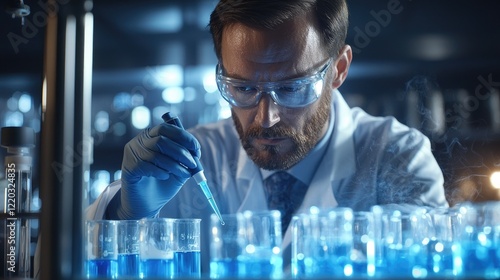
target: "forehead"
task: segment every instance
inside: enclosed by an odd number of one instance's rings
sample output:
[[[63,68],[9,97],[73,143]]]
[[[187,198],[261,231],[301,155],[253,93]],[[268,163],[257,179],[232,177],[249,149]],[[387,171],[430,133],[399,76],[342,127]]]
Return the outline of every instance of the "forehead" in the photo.
[[[327,57],[325,48],[322,46],[319,34],[313,24],[310,16],[303,16],[285,23],[272,30],[254,28],[240,23],[236,23],[226,27],[223,32],[221,48],[222,54],[222,61],[224,68],[228,75],[239,78],[254,79],[267,79],[264,72],[273,73],[276,79],[302,74],[322,61]]]

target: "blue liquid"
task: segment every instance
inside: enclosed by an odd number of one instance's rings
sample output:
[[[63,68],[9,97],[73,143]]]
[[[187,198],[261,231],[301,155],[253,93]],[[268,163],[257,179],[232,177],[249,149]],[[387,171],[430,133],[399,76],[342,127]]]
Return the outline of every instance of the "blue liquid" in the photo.
[[[139,276],[139,271],[140,263],[139,254],[119,254],[118,257],[118,273],[119,277],[127,277],[138,278]]]
[[[177,269],[175,277],[184,278],[200,278],[201,276],[200,253],[200,251],[189,251],[185,252],[174,252],[174,265]]]
[[[266,278],[277,279],[281,278],[282,274],[282,262],[281,258],[275,257],[271,257],[271,259],[248,259],[240,261],[239,268],[239,276],[245,278]]]
[[[231,259],[218,259],[216,260],[212,260],[210,264],[210,278],[220,279],[223,278],[228,278],[232,279],[240,277],[239,276],[239,263],[237,260]]]
[[[420,273],[425,274],[427,273],[427,252],[417,245],[415,244],[408,248],[385,248],[385,258],[386,264],[385,271],[383,271],[381,277],[396,277],[411,278],[415,276],[421,277]]]
[[[443,242],[439,242],[433,241],[428,244],[428,252],[427,265],[428,275],[431,277],[450,277],[454,276],[454,254],[451,241],[447,243]]]
[[[210,264],[210,278],[217,278],[219,279],[224,278],[228,279],[243,278],[247,278],[282,279],[282,258],[274,256],[269,259],[256,259],[258,260],[242,259],[238,260],[232,259],[224,259],[212,260]]]
[[[337,277],[341,278],[346,276],[345,274],[349,270],[345,268],[352,266],[350,259],[350,246],[343,244],[332,246],[322,246],[322,244],[316,244],[316,250],[310,249],[310,251],[305,253],[307,256],[303,259],[297,261],[297,269],[296,273],[298,278],[328,278]]]
[[[350,275],[350,276],[362,278],[368,277],[368,263],[365,261],[360,261],[358,262],[352,262],[352,275]]]
[[[387,269],[388,275],[387,276],[393,275],[398,276],[404,276],[408,277],[411,276],[411,265],[408,254],[407,250],[397,249],[387,249],[385,256],[387,265]]]
[[[500,249],[499,244],[496,244],[496,247],[490,246],[483,246],[477,242],[465,242],[461,244],[462,246],[462,256],[463,264],[462,271],[463,275],[467,277],[484,278],[498,278],[498,275],[500,275]]]
[[[140,260],[140,277],[145,278],[201,278],[201,270],[200,251],[191,251],[187,252],[174,252],[172,259],[146,259]]]
[[[118,270],[118,263],[116,260],[106,259],[96,259],[87,261],[87,278],[101,278],[116,279]]]
[[[173,278],[175,274],[174,272],[175,267],[174,264],[173,259],[144,259],[140,261],[140,272],[141,278]]]

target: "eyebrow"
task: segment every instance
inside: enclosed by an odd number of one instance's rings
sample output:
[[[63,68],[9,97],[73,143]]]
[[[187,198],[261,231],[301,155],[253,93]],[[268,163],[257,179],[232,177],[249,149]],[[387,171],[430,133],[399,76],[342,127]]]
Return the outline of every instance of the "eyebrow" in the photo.
[[[319,66],[312,69],[307,70],[306,73],[298,74],[291,77],[287,77],[287,78],[276,81],[268,81],[271,82],[279,82],[296,79],[300,79],[300,78],[312,76],[322,71],[327,66],[330,61],[331,57],[328,57],[324,63]],[[225,70],[222,64],[223,63],[218,62],[220,68],[221,67],[222,71],[222,75],[229,78],[243,81],[248,82],[256,82],[258,81],[249,80],[242,77],[238,75],[231,76],[227,76],[224,72],[225,72]]]

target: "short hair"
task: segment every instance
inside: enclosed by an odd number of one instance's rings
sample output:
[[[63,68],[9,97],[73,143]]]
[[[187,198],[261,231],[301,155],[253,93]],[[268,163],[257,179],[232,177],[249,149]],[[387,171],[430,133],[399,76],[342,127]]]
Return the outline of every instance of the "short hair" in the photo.
[[[319,32],[322,39],[322,43],[326,46],[328,54],[332,57],[336,57],[344,46],[347,34],[348,24],[348,12],[347,5],[345,0],[220,0],[210,17],[210,21],[208,26],[213,38],[215,53],[220,62],[222,57],[221,50],[222,39],[224,28],[235,23],[240,23],[255,28],[272,29],[287,21],[312,11],[317,21],[315,25]]]

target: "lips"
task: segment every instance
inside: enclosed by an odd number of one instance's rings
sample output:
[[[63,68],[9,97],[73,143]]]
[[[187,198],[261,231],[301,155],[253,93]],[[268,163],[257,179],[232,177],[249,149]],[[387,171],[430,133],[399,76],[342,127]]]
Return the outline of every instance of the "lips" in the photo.
[[[273,137],[271,138],[255,138],[255,142],[258,144],[263,145],[277,145],[281,143],[287,139],[283,137]]]

